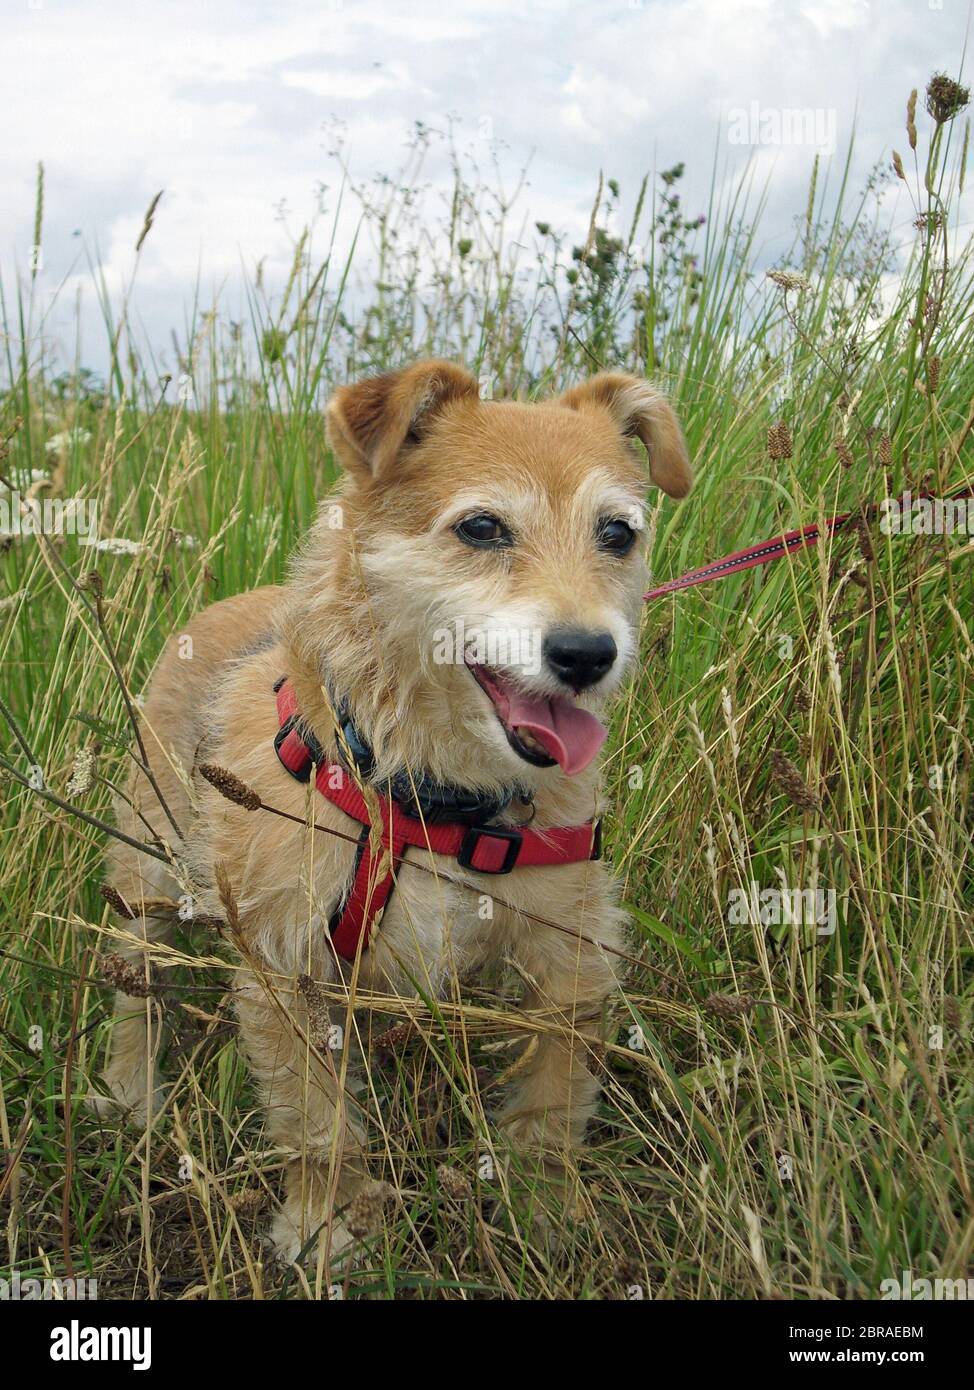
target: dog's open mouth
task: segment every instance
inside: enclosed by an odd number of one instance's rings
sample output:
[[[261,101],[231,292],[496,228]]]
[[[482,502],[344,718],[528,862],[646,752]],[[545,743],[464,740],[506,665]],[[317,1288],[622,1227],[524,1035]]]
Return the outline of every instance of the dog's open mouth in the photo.
[[[540,767],[559,765],[568,776],[583,770],[595,758],[607,735],[606,729],[596,717],[565,696],[538,696],[527,693],[506,676],[482,665],[468,662],[468,668],[493,704],[511,747],[527,762]]]

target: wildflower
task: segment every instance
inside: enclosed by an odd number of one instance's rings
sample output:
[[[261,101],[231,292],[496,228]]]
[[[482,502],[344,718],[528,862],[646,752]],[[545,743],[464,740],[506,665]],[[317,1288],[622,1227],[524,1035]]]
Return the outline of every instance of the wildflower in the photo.
[[[787,293],[791,291],[803,292],[812,288],[811,283],[805,276],[796,272],[784,270],[770,270],[766,272],[766,277]]]
[[[73,429],[59,432],[46,441],[45,446],[46,451],[50,453],[66,452],[74,445],[82,445],[88,443],[91,438],[90,432],[80,428]]]
[[[30,481],[29,486],[32,487],[40,483],[50,483],[50,474],[45,470],[31,468],[30,473]],[[10,490],[4,482],[0,482],[0,492],[9,494]]]
[[[118,556],[132,556],[142,553],[146,548],[143,542],[118,537],[116,538],[103,538],[95,540],[89,540],[85,543],[96,551]]]
[[[935,210],[929,213],[921,213],[914,221],[914,225],[918,232],[922,233],[931,232],[935,234],[940,230],[943,225],[943,216],[939,211]]]
[[[938,126],[950,120],[968,105],[970,98],[970,90],[962,86],[953,79],[944,74],[935,74],[929,81],[926,91],[926,109]]]

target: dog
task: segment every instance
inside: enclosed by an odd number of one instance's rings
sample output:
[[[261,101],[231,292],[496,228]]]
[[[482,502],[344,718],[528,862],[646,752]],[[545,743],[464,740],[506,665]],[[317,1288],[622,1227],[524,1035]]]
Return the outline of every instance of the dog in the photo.
[[[139,720],[155,787],[137,770],[117,808],[118,828],[145,844],[147,825],[172,851],[174,866],[117,840],[109,850],[110,882],[127,907],[128,957],[145,965],[144,942],[163,941],[172,919],[157,903],[191,892],[198,911],[224,920],[239,957],[234,996],[242,1042],[266,1104],[268,1134],[286,1156],[286,1188],[269,1236],[280,1259],[292,1262],[324,1242],[335,1260],[354,1242],[342,1214],[368,1183],[365,1125],[335,1055],[318,1042],[308,977],[354,1005],[356,991],[442,994],[450,982],[506,957],[526,984],[524,1004],[559,1024],[538,1033],[514,1070],[497,1126],[506,1144],[559,1171],[582,1138],[600,1089],[590,1064],[606,1001],[617,988],[624,922],[611,877],[598,857],[599,753],[605,734],[603,709],[634,662],[645,573],[644,509],[648,481],[675,499],[687,495],[693,478],[682,430],[664,394],[643,378],[606,371],[541,404],[482,400],[474,376],[447,361],[427,361],[338,388],[327,406],[327,438],[343,475],[289,571],[288,583],[227,598],[205,609],[169,643],[152,680]],[[98,1111],[124,1110],[148,1124],[166,1101],[156,1066],[160,1035],[151,1003],[119,991]]]

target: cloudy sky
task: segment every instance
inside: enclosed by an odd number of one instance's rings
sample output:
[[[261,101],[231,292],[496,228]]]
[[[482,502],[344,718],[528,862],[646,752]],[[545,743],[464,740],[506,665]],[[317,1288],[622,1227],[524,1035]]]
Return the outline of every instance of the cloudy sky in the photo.
[[[82,359],[95,367],[104,359],[89,257],[97,261],[109,292],[117,298],[128,281],[145,208],[158,189],[166,190],[139,266],[134,307],[163,364],[198,280],[204,303],[218,293],[228,313],[239,303],[241,275],[264,257],[269,284],[286,277],[291,247],[278,211],[284,203],[295,228],[313,214],[317,185],[337,183],[330,151],[336,120],[344,126],[347,156],[357,178],[396,170],[415,120],[441,130],[454,118],[463,143],[482,159],[497,147],[510,176],[530,158],[523,208],[573,232],[583,232],[600,168],[633,196],[644,171],[686,161],[689,210],[703,207],[716,149],[720,179],[731,179],[751,159],[772,190],[761,250],[771,258],[789,242],[793,215],[802,208],[815,146],[840,161],[855,121],[857,178],[903,141],[904,98],[934,71],[960,72],[970,15],[967,0],[475,0],[3,0],[0,15],[5,90],[0,115],[0,276],[6,296],[29,271],[37,161],[46,171],[42,267],[36,286],[40,311],[57,291],[60,306],[46,327],[72,353],[64,310],[81,300]],[[815,111],[817,123],[799,144],[774,139],[774,120],[798,108]],[[911,212],[905,197],[895,211],[906,228]],[[436,156],[427,173],[435,179],[444,171]]]

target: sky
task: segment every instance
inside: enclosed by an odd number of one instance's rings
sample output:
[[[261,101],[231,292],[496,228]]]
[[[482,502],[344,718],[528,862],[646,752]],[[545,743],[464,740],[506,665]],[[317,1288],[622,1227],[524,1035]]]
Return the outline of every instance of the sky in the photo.
[[[141,256],[132,304],[147,339],[166,367],[172,331],[181,334],[197,283],[204,303],[216,296],[231,317],[241,302],[241,279],[263,258],[266,283],[283,284],[291,264],[292,231],[312,217],[320,184],[336,187],[338,169],[329,155],[340,122],[346,158],[358,180],[397,169],[416,120],[442,131],[452,119],[462,144],[484,163],[495,149],[508,181],[529,161],[521,209],[582,237],[600,169],[632,199],[644,173],[685,161],[688,211],[704,208],[716,151],[719,181],[735,178],[749,160],[770,189],[761,250],[770,262],[788,246],[795,214],[803,209],[814,154],[840,162],[855,124],[854,182],[904,144],[904,100],[936,70],[959,73],[971,14],[966,0],[433,0],[1,0],[0,21],[5,90],[0,109],[0,279],[8,305],[18,279],[29,282],[37,162],[46,168],[42,258],[35,285],[35,325],[72,357],[74,306],[80,306],[82,363],[101,366],[104,342],[91,262],[117,306],[133,273],[136,240],[152,195],[166,190]],[[355,230],[350,209],[338,229],[340,247]],[[428,177],[445,178],[444,158],[435,152]],[[910,205],[900,190],[897,220],[909,226]],[[813,113],[807,124],[788,126],[796,109]]]

